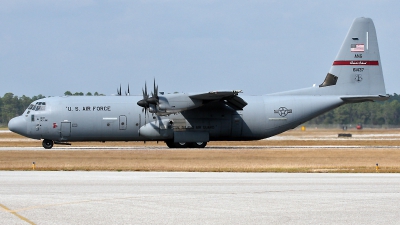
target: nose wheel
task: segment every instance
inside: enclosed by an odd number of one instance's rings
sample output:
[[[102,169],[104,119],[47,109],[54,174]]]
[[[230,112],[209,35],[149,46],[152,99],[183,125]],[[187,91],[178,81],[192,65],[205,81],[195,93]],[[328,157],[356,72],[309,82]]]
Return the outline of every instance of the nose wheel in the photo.
[[[42,146],[46,149],[51,149],[53,147],[54,143],[52,140],[44,139],[42,143]]]

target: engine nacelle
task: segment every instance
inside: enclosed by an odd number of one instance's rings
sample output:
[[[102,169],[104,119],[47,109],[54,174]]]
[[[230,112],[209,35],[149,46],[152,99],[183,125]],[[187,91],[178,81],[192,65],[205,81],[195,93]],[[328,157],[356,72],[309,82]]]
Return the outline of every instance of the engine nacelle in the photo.
[[[202,100],[194,99],[190,98],[188,94],[171,94],[167,96],[160,96],[159,99],[159,104],[153,109],[150,108],[150,111],[152,111],[158,115],[166,115],[183,111],[198,107],[202,105],[204,105],[203,104]]]
[[[142,126],[139,130],[139,135],[153,140],[158,140],[171,139],[173,138],[173,134],[172,123],[169,119],[164,119],[162,120],[157,120],[146,124]]]

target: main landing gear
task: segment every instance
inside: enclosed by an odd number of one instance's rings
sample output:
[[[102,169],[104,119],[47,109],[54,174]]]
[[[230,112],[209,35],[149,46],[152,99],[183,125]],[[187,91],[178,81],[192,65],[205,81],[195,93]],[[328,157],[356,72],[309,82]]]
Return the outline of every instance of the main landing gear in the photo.
[[[170,148],[204,148],[207,144],[207,142],[174,142],[171,140],[167,140],[169,141],[165,141],[166,145]]]

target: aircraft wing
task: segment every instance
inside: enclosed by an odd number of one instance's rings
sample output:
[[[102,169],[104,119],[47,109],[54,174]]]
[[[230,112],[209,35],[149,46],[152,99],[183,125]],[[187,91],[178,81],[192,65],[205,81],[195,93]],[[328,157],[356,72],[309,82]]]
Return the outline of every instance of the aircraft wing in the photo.
[[[202,100],[205,104],[210,102],[219,101],[224,101],[227,105],[236,110],[243,110],[243,109],[247,104],[248,103],[238,96],[238,94],[243,92],[240,90],[235,90],[231,91],[211,91],[207,93],[204,93],[192,95],[189,96],[191,99]]]

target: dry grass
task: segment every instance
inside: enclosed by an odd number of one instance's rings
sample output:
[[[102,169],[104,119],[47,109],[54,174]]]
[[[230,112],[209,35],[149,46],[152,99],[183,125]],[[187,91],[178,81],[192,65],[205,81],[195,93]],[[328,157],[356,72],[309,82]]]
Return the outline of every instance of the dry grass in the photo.
[[[380,172],[400,172],[400,151],[393,149],[366,150],[360,149],[282,149],[218,150],[186,150],[108,150],[70,151],[66,150],[12,151],[0,151],[0,170],[32,170],[32,162],[36,163],[36,170],[101,170],[124,171],[189,171],[248,172],[375,172],[375,163],[379,162],[381,166]]]
[[[207,149],[185,149],[171,150],[164,148],[165,143],[147,142],[144,146],[142,142],[74,143],[73,146],[129,146],[144,147],[139,150],[42,150],[34,151],[30,150],[0,151],[0,170],[32,170],[32,162],[36,163],[36,170],[100,170],[123,171],[179,171],[242,172],[376,172],[375,164],[379,163],[380,167],[379,172],[394,173],[400,172],[400,151],[397,147],[400,143],[390,135],[396,136],[400,132],[396,130],[372,130],[368,131],[362,130],[363,134],[385,134],[385,138],[367,138],[363,140],[354,140],[350,138],[340,139],[336,138],[326,139],[327,136],[335,135],[343,131],[335,130],[302,131],[294,130],[280,135],[279,137],[289,137],[281,140],[268,140],[249,142],[210,142]],[[11,133],[0,133],[0,146],[41,146],[41,142],[27,139]],[[304,146],[307,145],[316,145],[320,146],[337,145],[342,145],[342,148],[294,148],[286,146]],[[228,147],[233,146],[266,146],[255,149],[235,147],[234,149],[225,149],[220,146]],[[345,146],[367,146],[364,148],[349,148]],[[381,146],[378,148],[372,148],[368,146]],[[292,140],[290,137],[298,137]],[[314,137],[318,139],[309,140]]]

